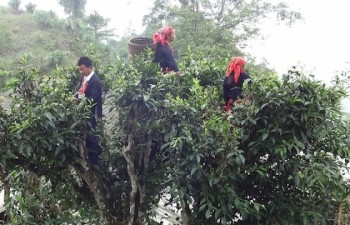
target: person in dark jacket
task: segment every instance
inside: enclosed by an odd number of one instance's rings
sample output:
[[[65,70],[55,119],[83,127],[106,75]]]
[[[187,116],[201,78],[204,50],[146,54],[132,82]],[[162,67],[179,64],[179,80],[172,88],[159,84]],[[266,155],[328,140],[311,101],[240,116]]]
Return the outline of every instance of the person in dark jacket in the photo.
[[[252,82],[250,80],[250,76],[246,73],[244,68],[246,63],[246,61],[241,57],[232,57],[227,67],[226,73],[223,84],[223,92],[226,109],[226,111],[230,111],[231,105],[237,103],[238,100],[243,98],[242,94],[242,90],[244,81],[248,80],[248,82]]]
[[[82,99],[84,97],[88,100],[91,105],[91,112],[88,127],[93,130],[96,130],[98,121],[101,121],[102,117],[102,83],[100,79],[94,71],[92,67],[92,62],[90,58],[84,56],[80,57],[77,64],[79,68],[79,71],[82,76],[80,81],[79,90],[77,95],[78,99]],[[99,143],[99,139],[98,135],[94,134],[89,134],[86,138],[86,146],[88,149],[88,157],[92,165],[98,165],[98,158],[102,151]]]
[[[162,73],[166,74],[172,71],[175,72],[175,75],[180,75],[180,72],[176,62],[173,55],[173,50],[170,44],[170,42],[174,41],[176,37],[175,35],[175,31],[172,27],[168,26],[165,26],[157,31],[153,36],[153,41],[155,45],[155,55],[154,62],[158,63],[160,65]]]

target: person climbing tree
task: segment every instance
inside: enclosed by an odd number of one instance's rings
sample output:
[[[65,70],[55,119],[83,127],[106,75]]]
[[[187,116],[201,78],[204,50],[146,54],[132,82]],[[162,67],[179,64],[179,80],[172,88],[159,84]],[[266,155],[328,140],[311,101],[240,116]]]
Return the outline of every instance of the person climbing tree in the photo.
[[[230,110],[231,106],[237,103],[239,99],[243,99],[242,91],[243,85],[245,81],[251,82],[250,76],[245,72],[245,66],[246,62],[244,58],[242,57],[232,57],[227,67],[227,68],[223,84],[223,93],[226,109],[225,107],[226,112]]]
[[[180,75],[180,72],[176,62],[173,55],[173,50],[171,46],[170,47],[170,42],[174,41],[176,37],[175,34],[175,29],[169,26],[165,26],[157,31],[153,36],[153,41],[156,46],[155,47],[155,55],[154,62],[158,63],[161,68],[162,74],[166,74],[172,71],[175,72],[175,75]]]

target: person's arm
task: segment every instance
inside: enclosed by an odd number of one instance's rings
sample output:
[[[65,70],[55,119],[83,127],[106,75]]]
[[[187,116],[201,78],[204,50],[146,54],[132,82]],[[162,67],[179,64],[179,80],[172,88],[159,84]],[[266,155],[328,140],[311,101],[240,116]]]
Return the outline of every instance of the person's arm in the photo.
[[[159,45],[161,44],[157,44],[155,51],[154,62],[159,63],[159,64],[162,63],[162,62],[164,59],[163,53],[162,46]]]
[[[239,97],[237,101],[239,102],[237,103],[245,103],[249,102],[249,96],[244,96],[242,92],[243,90],[244,83],[248,83],[247,84],[246,88],[249,88],[250,84],[251,86],[252,81],[250,77],[247,73],[243,73],[240,78],[242,79],[241,83],[242,89]]]
[[[102,85],[99,79],[95,79],[93,82],[93,86],[91,88],[91,92],[92,100],[91,98],[93,104],[96,104],[96,113],[98,118],[101,118],[102,116]]]
[[[174,70],[174,72],[179,72],[179,69],[175,60],[171,49],[170,50],[170,46],[164,46],[163,51],[164,49],[164,55],[165,59],[168,63],[168,66]]]

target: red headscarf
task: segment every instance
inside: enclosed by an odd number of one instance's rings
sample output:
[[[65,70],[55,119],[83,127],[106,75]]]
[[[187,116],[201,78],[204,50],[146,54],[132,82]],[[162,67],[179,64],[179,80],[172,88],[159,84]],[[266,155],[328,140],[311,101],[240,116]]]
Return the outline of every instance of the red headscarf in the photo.
[[[163,44],[161,45],[169,44],[166,38],[169,35],[176,30],[173,28],[169,26],[166,26],[161,28],[153,35],[153,42],[154,44],[159,43]]]
[[[246,62],[243,57],[232,57],[229,64],[228,64],[226,72],[226,76],[230,76],[230,75],[233,71],[234,75],[233,77],[234,83],[237,83],[241,72],[244,72],[240,70],[245,64]]]

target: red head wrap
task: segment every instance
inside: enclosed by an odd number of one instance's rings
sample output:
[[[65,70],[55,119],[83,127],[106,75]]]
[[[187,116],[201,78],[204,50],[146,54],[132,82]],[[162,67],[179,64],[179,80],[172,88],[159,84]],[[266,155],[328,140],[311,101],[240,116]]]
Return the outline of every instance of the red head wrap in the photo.
[[[237,83],[241,72],[243,72],[241,70],[245,64],[247,62],[241,57],[232,57],[230,62],[227,67],[226,74],[226,76],[231,76],[229,75],[233,72],[234,74],[233,79],[235,83]]]
[[[176,30],[173,30],[175,29],[169,26],[165,26],[165,27],[159,29],[153,36],[153,43],[161,43],[162,45],[167,44],[169,44],[166,38],[169,35]]]

